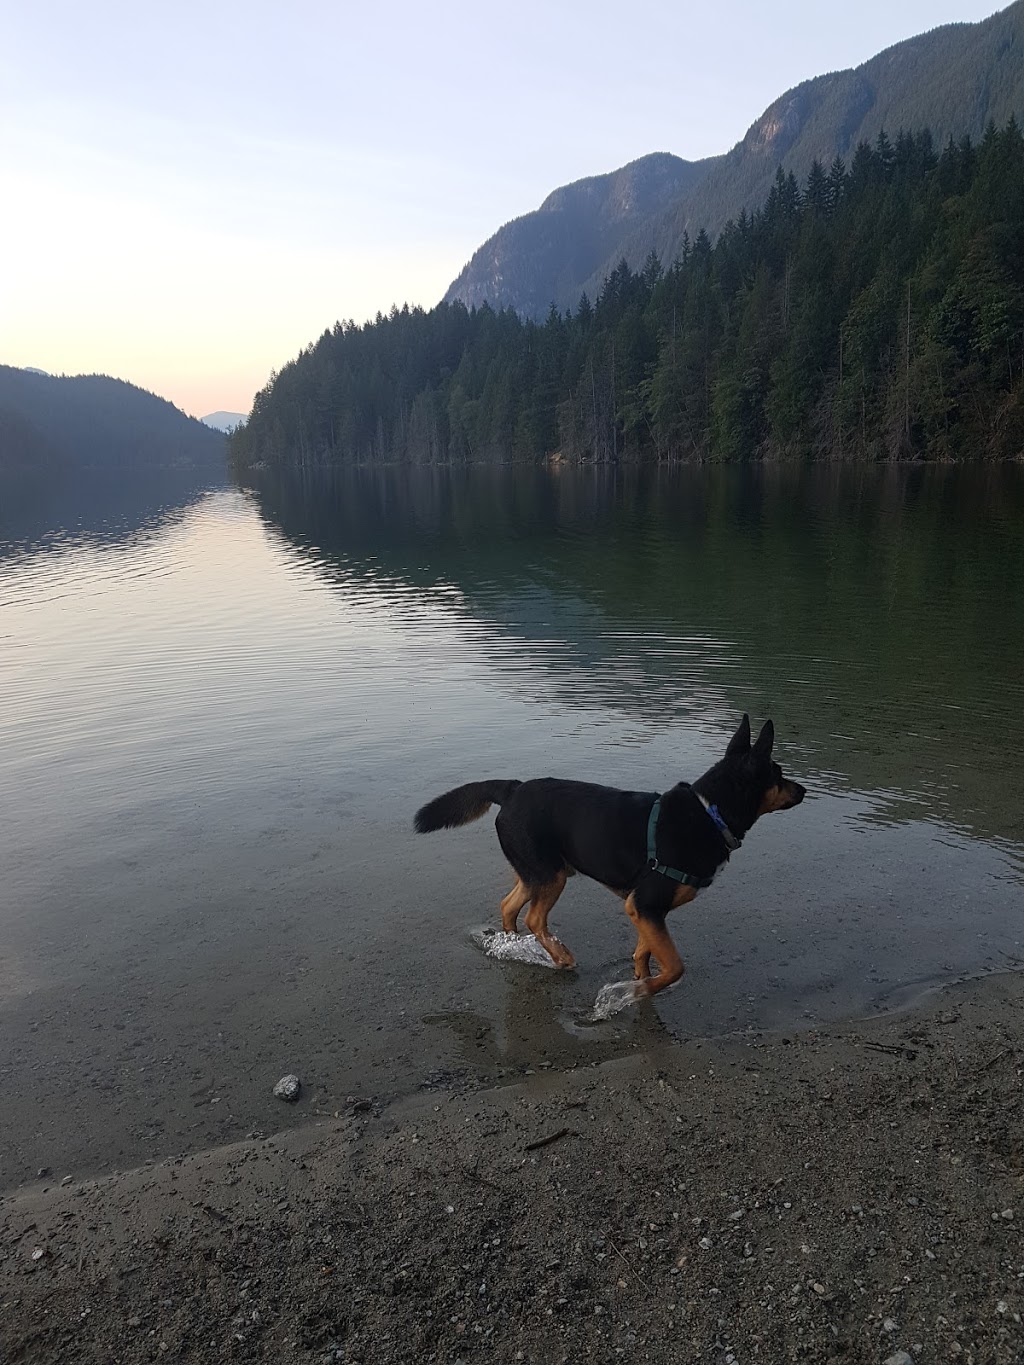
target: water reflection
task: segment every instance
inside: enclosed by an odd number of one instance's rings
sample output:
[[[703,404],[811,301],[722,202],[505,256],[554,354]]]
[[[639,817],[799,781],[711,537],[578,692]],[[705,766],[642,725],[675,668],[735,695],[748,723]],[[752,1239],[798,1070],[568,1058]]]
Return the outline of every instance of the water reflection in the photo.
[[[1024,473],[1016,466],[969,468],[841,467],[646,471],[509,469],[356,471],[323,483],[271,482],[259,490],[260,508],[311,568],[346,592],[363,591],[385,610],[408,609],[408,594],[463,618],[469,646],[479,649],[496,681],[512,693],[623,717],[629,724],[622,743],[686,722],[721,730],[739,710],[773,714],[791,762],[826,786],[877,792],[873,820],[934,816],[979,833],[1017,839],[1021,832],[1020,784],[1014,756],[1024,748]]]
[[[188,471],[158,470],[144,473],[90,471],[57,476],[51,479],[0,476],[0,559],[68,545],[116,546],[129,544],[140,535],[156,534],[166,522],[197,503],[216,483]]]

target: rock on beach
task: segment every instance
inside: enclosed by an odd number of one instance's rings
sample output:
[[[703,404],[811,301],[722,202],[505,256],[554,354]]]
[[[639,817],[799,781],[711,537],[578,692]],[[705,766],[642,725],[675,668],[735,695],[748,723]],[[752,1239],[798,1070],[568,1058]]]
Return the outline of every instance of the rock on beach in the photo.
[[[298,1076],[293,1074],[287,1074],[280,1079],[274,1087],[273,1092],[274,1096],[288,1102],[296,1102],[301,1092],[301,1082]]]

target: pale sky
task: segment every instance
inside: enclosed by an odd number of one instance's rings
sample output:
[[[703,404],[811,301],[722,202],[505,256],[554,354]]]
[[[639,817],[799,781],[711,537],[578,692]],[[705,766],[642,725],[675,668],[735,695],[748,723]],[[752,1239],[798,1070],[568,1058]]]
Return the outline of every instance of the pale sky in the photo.
[[[866,0],[850,6],[819,0],[631,0],[521,0],[517,3],[314,0],[291,4],[213,0],[155,4],[35,0],[6,7],[0,49],[0,246],[0,363],[36,366],[54,373],[103,372],[154,390],[196,416],[218,409],[245,411],[270,374],[341,317],[363,321],[397,302],[433,306],[476,248],[508,219],[534,209],[554,187],[660,150],[693,159],[726,151],[777,96],[803,79],[859,63],[902,38],[955,20],[976,21],[1006,6],[986,0]]]

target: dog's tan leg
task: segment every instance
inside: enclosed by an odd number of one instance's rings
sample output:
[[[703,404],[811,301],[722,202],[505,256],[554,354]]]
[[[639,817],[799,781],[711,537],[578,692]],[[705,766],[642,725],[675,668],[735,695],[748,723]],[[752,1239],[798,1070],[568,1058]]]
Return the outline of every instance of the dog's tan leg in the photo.
[[[626,897],[624,903],[626,911],[637,930],[637,946],[633,956],[635,976],[638,980],[645,979],[650,976],[650,962],[651,952],[645,945],[645,940],[641,927],[642,921],[635,907],[632,896]]]
[[[548,932],[547,923],[548,915],[564,889],[567,879],[566,871],[561,871],[551,883],[535,889],[531,898],[531,904],[526,916],[526,925],[546,950],[558,967],[571,968],[575,966],[575,960],[571,952]]]
[[[643,982],[643,988],[646,994],[652,995],[667,988],[682,978],[685,970],[684,964],[664,924],[660,925],[644,921],[642,927],[642,932],[645,950],[648,954],[653,953],[661,969],[657,976],[647,977]]]
[[[650,967],[651,950],[645,947],[643,936],[638,935],[637,946],[633,955],[635,979],[641,980],[649,978],[651,974]]]
[[[518,916],[521,910],[530,901],[530,894],[524,886],[521,879],[517,879],[515,886],[501,901],[500,907],[503,930],[508,933],[513,933],[517,931]]]
[[[637,946],[633,956],[636,979],[642,981],[645,994],[652,995],[667,988],[682,977],[685,969],[681,958],[666,928],[641,916],[636,908],[633,896],[629,895],[625,901],[625,909],[636,929],[638,937]],[[679,902],[683,903],[693,898],[694,892],[691,887],[681,887],[679,898]],[[653,954],[660,968],[659,976],[652,977],[650,971],[650,959]]]

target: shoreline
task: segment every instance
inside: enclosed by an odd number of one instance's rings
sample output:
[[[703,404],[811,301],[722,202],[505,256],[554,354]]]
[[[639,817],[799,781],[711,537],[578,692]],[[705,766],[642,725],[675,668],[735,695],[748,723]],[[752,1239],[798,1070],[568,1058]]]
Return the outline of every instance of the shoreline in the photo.
[[[1024,975],[1005,973],[947,986],[897,1012],[826,1028],[668,1044],[600,1065],[539,1073],[498,1089],[457,1094],[433,1091],[283,1131],[89,1181],[22,1187],[0,1199],[0,1357],[9,1362],[266,1361],[721,1361],[901,1361],[1014,1362],[1024,1358],[1024,1146],[1021,1142]]]

